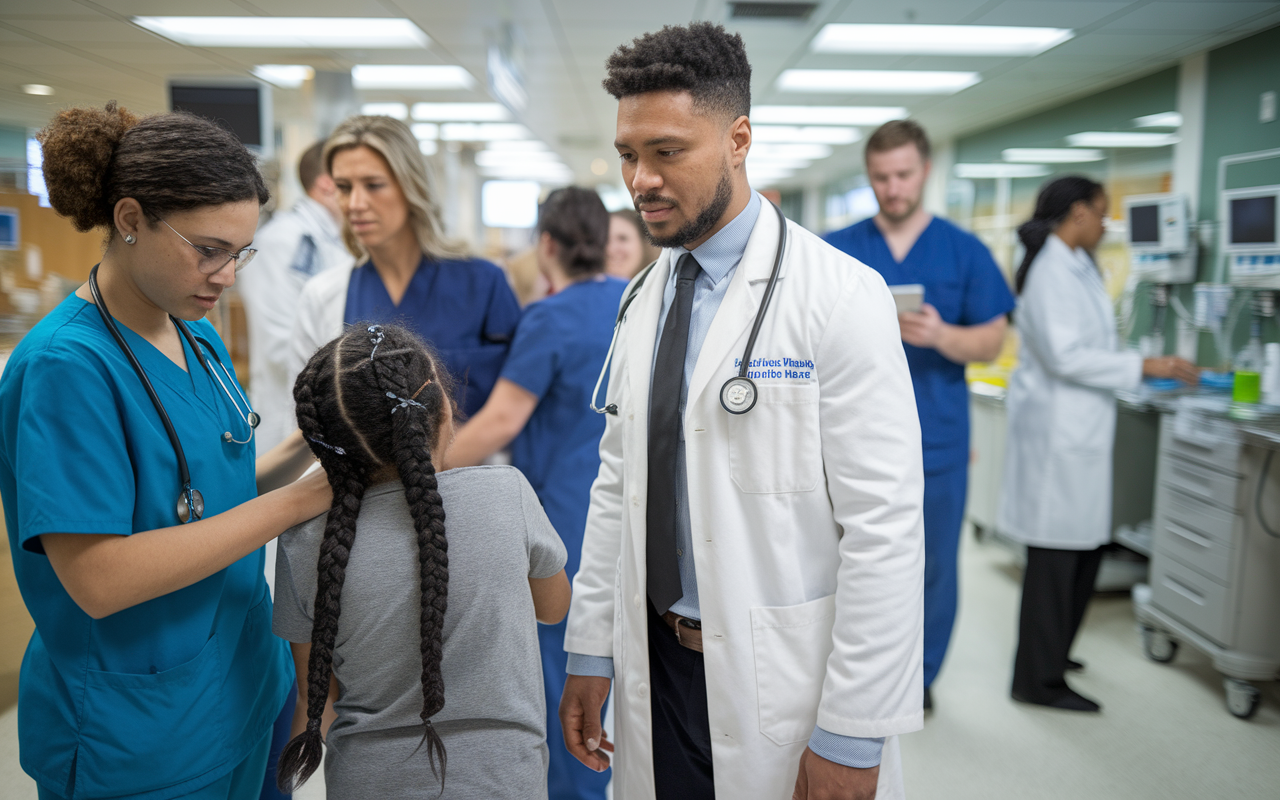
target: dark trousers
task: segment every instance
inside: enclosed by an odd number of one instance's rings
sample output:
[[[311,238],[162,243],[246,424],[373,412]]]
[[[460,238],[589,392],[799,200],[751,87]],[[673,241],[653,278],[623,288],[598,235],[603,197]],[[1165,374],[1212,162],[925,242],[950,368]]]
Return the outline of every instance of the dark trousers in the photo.
[[[649,655],[654,773],[657,800],[715,800],[704,656],[679,644],[674,633],[649,603]]]
[[[959,468],[926,475],[923,506],[925,551],[924,602],[924,685],[929,688],[937,676],[947,651],[957,613],[958,597],[958,549],[967,489],[968,465],[963,463]]]
[[[1030,701],[1050,702],[1067,689],[1064,673],[1071,646],[1084,616],[1094,585],[1102,557],[1102,550],[1077,551],[1028,547],[1022,594],[1018,644],[1012,690]]]

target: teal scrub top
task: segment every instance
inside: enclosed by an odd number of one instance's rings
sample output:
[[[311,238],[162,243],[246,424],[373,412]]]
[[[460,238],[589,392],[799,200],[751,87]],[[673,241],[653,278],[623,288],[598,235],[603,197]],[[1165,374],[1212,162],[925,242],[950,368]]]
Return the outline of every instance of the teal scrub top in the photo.
[[[45,533],[125,535],[177,525],[175,506],[180,487],[175,454],[152,402],[93,305],[71,295],[50,313],[17,345],[0,378],[0,491],[18,586],[36,625],[21,666],[18,709],[21,767],[46,789],[69,798],[135,797],[159,800],[191,793],[232,771],[267,734],[285,702],[294,674],[287,644],[271,634],[272,607],[264,575],[264,552],[260,549],[196,584],[95,621],[77,606],[55,575],[37,537]],[[189,371],[185,371],[124,325],[119,328],[151,380],[182,441],[194,486],[203,493],[208,518],[256,497],[254,446],[223,442],[225,430],[243,441],[248,431],[244,421],[183,340]],[[189,325],[194,335],[206,340],[229,370],[231,361],[212,325],[203,320]],[[206,349],[211,369],[220,369]]]

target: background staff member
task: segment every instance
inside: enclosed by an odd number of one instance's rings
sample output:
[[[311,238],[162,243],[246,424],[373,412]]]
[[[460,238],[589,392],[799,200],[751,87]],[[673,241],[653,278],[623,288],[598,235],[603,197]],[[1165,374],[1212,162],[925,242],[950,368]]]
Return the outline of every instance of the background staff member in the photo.
[[[457,401],[467,417],[477,412],[488,398],[505,359],[521,311],[500,267],[467,254],[463,245],[446,238],[440,210],[418,144],[406,124],[386,116],[354,116],[341,123],[325,145],[324,162],[337,187],[339,206],[345,218],[343,238],[359,262],[352,270],[334,270],[316,277],[304,288],[291,346],[295,376],[319,347],[343,333],[343,325],[359,322],[389,322],[403,325],[431,343],[440,354],[457,385]]]
[[[890,295],[881,277],[789,222],[784,259],[780,218],[748,184],[744,165],[750,145],[750,67],[740,38],[706,22],[645,35],[610,56],[605,87],[619,102],[616,142],[624,178],[654,242],[667,248],[635,297],[620,330],[605,401],[618,407],[607,419],[566,639],[571,658],[560,714],[569,750],[597,770],[609,764],[599,713],[614,677],[618,754],[613,781],[618,800],[690,798],[862,797],[903,795],[896,737],[921,725],[920,628],[922,479],[919,428]],[[721,387],[734,376],[775,263],[782,265],[752,358],[814,364],[808,369],[757,371],[757,402],[748,414],[731,416],[721,404]]]
[[[255,462],[251,423],[234,398],[240,396],[227,353],[205,315],[249,258],[260,205],[269,197],[253,157],[230,133],[209,121],[181,113],[138,119],[113,103],[104,109],[66,109],[40,135],[51,204],[79,229],[106,228],[109,247],[95,273],[100,295],[83,286],[40,321],[16,348],[0,380],[0,489],[17,581],[36,628],[23,660],[19,693],[20,764],[38,782],[40,798],[156,797],[259,798],[275,722],[282,719],[293,682],[288,648],[270,633],[272,606],[263,574],[263,544],[328,507],[331,495],[322,471],[287,486],[312,460],[299,435]],[[179,453],[184,452],[193,487],[203,493],[204,519],[178,525]],[[179,448],[160,422],[161,407],[172,421]],[[140,372],[154,386],[154,397],[146,391]],[[110,334],[112,317],[124,344]]]
[[[239,278],[238,292],[243,300],[247,317],[250,351],[250,390],[254,405],[263,420],[256,433],[259,449],[267,450],[282,440],[297,426],[293,414],[292,388],[296,373],[289,370],[289,344],[302,290],[308,279],[331,268],[349,267],[354,261],[342,238],[342,214],[337,203],[335,185],[323,166],[322,154],[324,142],[316,142],[303,153],[298,164],[298,177],[306,193],[292,208],[275,214],[254,236],[258,252],[252,269]],[[272,564],[268,564],[269,573],[275,573]]]
[[[448,454],[448,467],[473,466],[507,446],[511,445],[511,463],[526,476],[567,550],[566,572],[571,579],[579,566],[591,484],[600,467],[598,448],[606,421],[587,411],[600,366],[606,358],[612,328],[626,283],[603,274],[610,217],[597,193],[579,186],[554,190],[539,208],[538,265],[553,289],[553,295],[526,308],[500,378],[486,405],[459,431]],[[537,627],[548,710],[547,737],[551,749],[547,791],[551,800],[603,800],[609,776],[587,769],[564,749],[557,711],[565,680],[564,621]]]
[[[1015,278],[1020,298],[1016,319],[1021,340],[1020,359],[1009,383],[1007,452],[998,519],[1001,532],[1028,545],[1012,691],[1015,700],[1077,711],[1099,711],[1099,704],[1073,691],[1064,680],[1070,648],[1091,597],[1101,557],[1101,547],[1111,539],[1112,459],[1116,421],[1115,390],[1137,388],[1142,376],[1174,377],[1193,384],[1199,381],[1195,366],[1177,357],[1146,358],[1120,350],[1113,306],[1092,254],[1104,234],[1108,201],[1102,185],[1081,176],[1067,176],[1046,184],[1039,193],[1033,218],[1017,230],[1027,252]]]
[[[826,241],[878,271],[890,285],[922,284],[925,301],[918,312],[898,315],[921,424],[925,468],[924,708],[933,706],[930,688],[943,662],[954,623],[958,599],[957,558],[966,494],[969,454],[969,404],[964,365],[971,361],[992,361],[999,355],[1007,327],[1007,316],[1016,303],[988,249],[974,235],[926,211],[922,204],[924,186],[930,172],[930,143],[923,129],[912,120],[885,122],[868,140],[864,152],[867,173],[880,208],[876,216],[826,236]]]

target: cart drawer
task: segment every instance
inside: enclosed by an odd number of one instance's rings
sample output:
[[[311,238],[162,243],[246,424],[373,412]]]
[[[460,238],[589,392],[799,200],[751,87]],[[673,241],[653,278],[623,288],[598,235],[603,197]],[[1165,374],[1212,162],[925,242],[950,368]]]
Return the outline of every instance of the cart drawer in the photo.
[[[1238,461],[1240,444],[1236,430],[1231,424],[1220,420],[1204,420],[1196,426],[1183,425],[1174,417],[1165,420],[1161,426],[1161,456],[1168,454],[1214,466],[1227,472],[1236,473],[1239,469]]]
[[[1208,638],[1220,644],[1228,644],[1227,590],[1225,586],[1157,552],[1152,559],[1151,568],[1152,601],[1155,606],[1178,619]]]
[[[1154,548],[1163,555],[1167,555],[1192,568],[1223,583],[1229,583],[1232,549],[1229,543],[1207,536],[1181,521],[1168,518],[1161,518],[1155,531]]]
[[[1236,504],[1236,495],[1239,479],[1235,474],[1224,473],[1220,470],[1174,456],[1167,456],[1162,462],[1160,471],[1161,481],[1183,493],[1215,504],[1228,509],[1234,509]]]
[[[1163,484],[1159,489],[1155,516],[1157,526],[1161,526],[1166,520],[1180,524],[1202,534],[1231,546],[1235,539],[1238,516],[1200,499],[1196,496],[1189,496],[1174,488]]]

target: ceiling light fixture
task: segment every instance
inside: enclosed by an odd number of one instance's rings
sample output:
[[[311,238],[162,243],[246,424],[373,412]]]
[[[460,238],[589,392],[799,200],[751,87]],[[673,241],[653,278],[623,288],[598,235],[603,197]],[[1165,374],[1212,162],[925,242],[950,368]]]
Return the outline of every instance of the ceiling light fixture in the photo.
[[[543,142],[536,140],[499,140],[487,142],[486,149],[491,151],[514,152],[520,152],[524,153],[544,151],[549,150],[548,146]]]
[[[1002,151],[1002,157],[1005,162],[1024,163],[1077,163],[1101,161],[1105,158],[1105,154],[1102,150],[1094,149],[1070,148],[1010,148]]]
[[[416,139],[423,140],[436,140],[439,136],[439,125],[435,123],[413,123],[410,127],[412,133]]]
[[[406,103],[386,102],[380,103],[366,103],[361,106],[361,114],[368,116],[386,116],[403,121],[408,119],[408,107]]]
[[[978,163],[957,163],[954,168],[954,173],[957,178],[979,179],[998,178],[1021,178],[1040,177],[1050,174],[1051,170],[1043,164]]]
[[[877,126],[891,120],[907,118],[908,110],[904,107],[776,105],[753,106],[750,117],[753,124],[772,123],[791,125],[854,125]]]
[[[464,123],[454,122],[441,125],[440,139],[448,141],[472,142],[527,139],[532,136],[526,127],[516,123]]]
[[[811,43],[813,52],[893,54],[1030,56],[1039,54],[1072,38],[1075,32],[1062,28],[961,25],[899,24],[849,24],[835,23],[824,26]]]
[[[1176,134],[1166,133],[1089,131],[1073,134],[1066,137],[1067,144],[1074,147],[1111,148],[1140,148],[1169,146],[1177,143],[1180,139]]]
[[[487,150],[476,151],[475,158],[476,166],[487,167],[518,166],[526,164],[537,165],[555,164],[563,166],[558,155],[550,151],[541,151],[527,152],[492,150]]]
[[[53,87],[41,84],[25,84],[21,86],[23,92],[30,95],[47,96],[53,95],[55,91]]]
[[[422,48],[428,46],[430,38],[408,19],[387,18],[295,17],[212,17],[182,16],[150,17],[133,17],[132,21],[139,26],[172,40],[189,45],[211,47],[256,47],[357,49],[374,48]]]
[[[412,108],[412,118],[421,121],[458,122],[502,122],[510,119],[510,114],[505,107],[497,103],[433,103],[423,102],[414,104]]]
[[[953,94],[980,82],[980,75],[975,72],[941,71],[886,70],[787,69],[780,76],[777,83],[778,90],[790,92],[852,93],[857,94]]]
[[[437,90],[468,89],[474,87],[474,80],[464,68],[454,65],[357,65],[351,70],[353,86],[357,89],[420,89]]]
[[[252,71],[255,77],[282,88],[297,88],[314,77],[314,69],[307,65],[289,65],[268,64],[264,65],[256,65]]]
[[[1182,124],[1182,115],[1178,112],[1164,112],[1140,117],[1131,120],[1135,128],[1179,128]]]
[[[756,125],[752,127],[752,142],[807,143],[819,143],[833,145],[847,145],[858,141],[863,137],[857,128],[848,127],[816,126]]]
[[[833,151],[829,145],[812,143],[790,144],[763,143],[752,146],[750,154],[762,159],[794,159],[817,160],[829,157]]]
[[[419,139],[419,147],[420,151],[423,155],[430,156],[435,155],[438,151],[438,142],[433,139]]]

